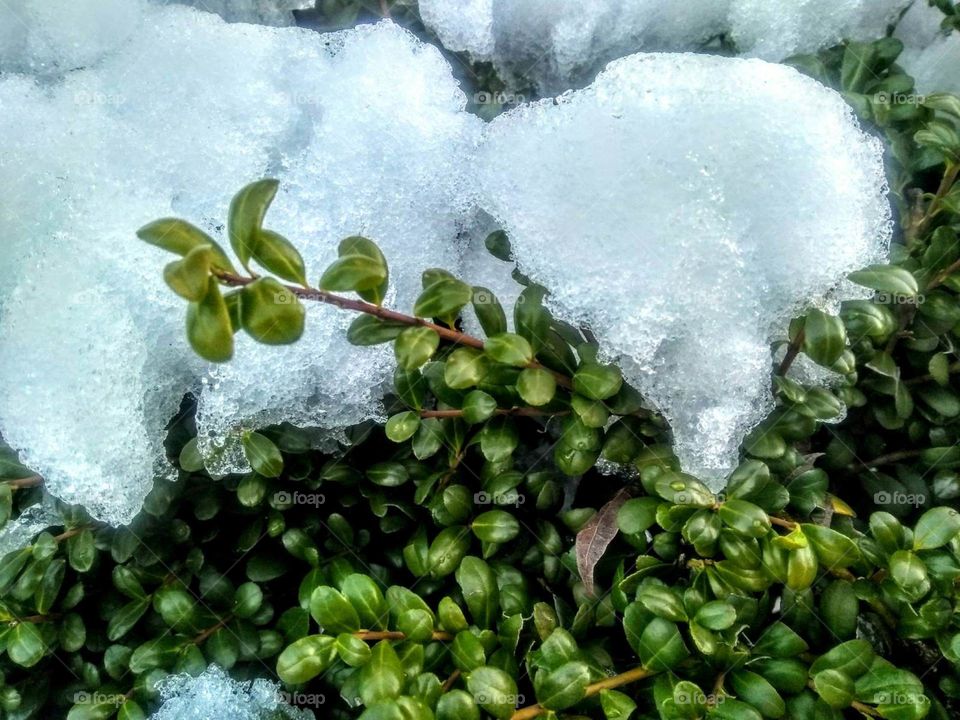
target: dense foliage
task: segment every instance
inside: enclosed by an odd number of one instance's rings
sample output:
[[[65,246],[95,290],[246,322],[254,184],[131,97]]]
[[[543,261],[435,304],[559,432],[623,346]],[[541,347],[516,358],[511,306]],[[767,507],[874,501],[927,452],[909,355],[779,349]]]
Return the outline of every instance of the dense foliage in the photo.
[[[884,39],[795,60],[798,67],[844,92],[861,116],[887,137],[899,226],[892,264],[856,272],[850,279],[878,292],[873,301],[848,301],[838,318],[815,310],[795,322],[774,384],[780,407],[744,444],[743,461],[721,496],[679,470],[669,450],[669,428],[612,366],[599,363],[591,333],[554,320],[542,304],[548,289],[515,275],[527,288],[516,308],[502,308],[487,290],[470,286],[442,269],[425,269],[422,294],[413,309],[383,309],[389,260],[366,238],[346,238],[336,261],[313,288],[294,244],[270,231],[267,212],[277,184],[257,181],[237,194],[227,223],[235,259],[187,221],[164,219],[142,229],[139,237],[181,255],[164,270],[170,287],[189,302],[187,332],[197,353],[213,361],[229,361],[236,331],[266,343],[295,343],[304,326],[303,302],[328,302],[357,313],[349,338],[358,345],[392,343],[398,364],[387,423],[350,429],[350,443],[334,456],[315,451],[306,433],[288,425],[245,434],[243,443],[254,472],[213,481],[201,468],[188,398],[168,437],[168,450],[182,471],[179,483],[159,483],[130,528],[101,527],[76,508],[60,507],[64,523],[0,559],[0,718],[142,719],[156,703],[155,684],[169,673],[198,673],[215,662],[237,677],[280,677],[293,701],[328,717],[401,720],[570,716],[685,719],[949,718],[960,712],[960,622],[955,618],[960,574],[960,498],[956,332],[960,318],[960,184],[960,98],[918,95],[897,66],[898,42]],[[41,499],[40,483],[8,453],[0,466],[0,507],[4,520]],[[806,386],[785,375],[799,355],[839,373],[835,388]],[[486,337],[464,335],[458,316],[472,304]],[[489,251],[509,263],[509,240],[499,232],[488,239]],[[515,333],[507,332],[506,312],[513,312]]]

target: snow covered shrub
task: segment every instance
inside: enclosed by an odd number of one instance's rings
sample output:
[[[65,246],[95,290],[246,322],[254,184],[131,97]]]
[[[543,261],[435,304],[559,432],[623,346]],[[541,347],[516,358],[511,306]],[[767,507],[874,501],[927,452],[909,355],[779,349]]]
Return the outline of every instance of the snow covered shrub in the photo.
[[[562,718],[721,720],[956,717],[960,710],[960,623],[956,616],[960,573],[958,335],[960,324],[960,98],[945,94],[918,95],[898,64],[898,40],[847,44],[791,63],[844,95],[868,131],[884,138],[894,218],[890,262],[843,269],[850,282],[776,332],[761,326],[762,360],[770,411],[736,451],[736,467],[719,487],[682,470],[666,400],[640,392],[637,367],[612,363],[618,326],[596,328],[560,319],[577,301],[538,279],[552,271],[569,280],[596,268],[591,248],[565,244],[566,255],[538,267],[532,213],[510,213],[508,191],[497,212],[511,227],[480,233],[492,259],[478,268],[424,268],[408,307],[393,302],[391,269],[412,264],[383,238],[345,237],[326,269],[307,267],[296,235],[282,236],[270,220],[278,182],[257,179],[230,202],[222,245],[188,219],[164,218],[140,228],[140,240],[171,253],[162,278],[186,306],[186,338],[199,356],[228,368],[248,354],[305,348],[317,305],[352,319],[345,333],[352,354],[388,348],[397,365],[383,399],[384,418],[354,425],[318,449],[315,433],[283,422],[244,430],[238,440],[246,472],[214,473],[198,431],[196,394],[186,396],[162,443],[178,477],[157,479],[132,523],[117,527],[53,498],[10,450],[0,458],[0,708],[0,718],[263,720],[360,717],[366,720],[452,720]],[[680,293],[707,318],[687,348],[727,348],[723,322],[737,328],[753,296],[732,283],[724,294]],[[816,219],[859,259],[865,224],[883,236],[888,221],[875,184],[864,181],[866,213]],[[785,251],[783,281],[833,260],[808,243]],[[830,155],[841,168],[866,139],[853,130]],[[769,227],[806,228],[787,198]],[[773,266],[721,256],[697,269]],[[858,177],[873,178],[877,158],[864,150]],[[756,128],[785,116],[751,107]],[[796,94],[780,101],[832,104],[825,96]],[[622,287],[611,285],[611,303],[631,301]],[[564,101],[591,114],[588,95]],[[620,264],[640,261],[613,244]],[[757,282],[756,271],[719,280]],[[802,196],[814,211],[817,193]]]

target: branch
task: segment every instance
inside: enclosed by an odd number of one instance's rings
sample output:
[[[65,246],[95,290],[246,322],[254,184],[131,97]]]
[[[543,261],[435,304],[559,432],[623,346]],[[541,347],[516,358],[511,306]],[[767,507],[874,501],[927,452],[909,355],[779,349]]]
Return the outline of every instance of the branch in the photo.
[[[802,327],[797,334],[790,342],[785,355],[777,371],[777,375],[782,377],[786,375],[799,353],[805,339],[805,331]]]
[[[452,344],[470,347],[480,350],[484,350],[484,340],[415,316],[405,314],[360,300],[340,296],[324,290],[288,285],[284,285],[286,289],[302,300],[310,300],[335,306],[341,309],[367,314],[388,321],[404,325],[426,327],[437,333],[441,339]],[[256,278],[241,276],[221,271],[215,271],[216,277],[224,284],[231,287],[241,287],[251,284]],[[558,384],[567,389],[572,389],[572,382],[569,377],[544,366],[536,360],[526,366],[533,369],[543,369],[552,373]]]
[[[35,487],[42,485],[44,481],[42,477],[38,475],[33,475],[27,477],[4,481],[4,484],[8,485],[11,489],[19,489]]]
[[[653,676],[657,673],[641,666],[637,668],[597,682],[587,686],[585,698],[599,694],[603,690],[612,689]],[[516,710],[509,720],[529,720],[550,711],[537,704]]]
[[[364,641],[395,640],[406,640],[405,633],[398,631],[382,631],[361,630],[352,634]],[[449,633],[441,631],[434,631],[431,636],[431,640],[442,641],[452,641],[454,636]]]

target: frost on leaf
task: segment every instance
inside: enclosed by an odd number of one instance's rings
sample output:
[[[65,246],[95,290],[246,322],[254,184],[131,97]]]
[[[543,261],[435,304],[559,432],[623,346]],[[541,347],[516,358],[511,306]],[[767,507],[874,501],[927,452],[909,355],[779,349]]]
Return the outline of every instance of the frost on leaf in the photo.
[[[809,305],[832,297],[848,272],[885,258],[891,232],[880,143],[863,132],[840,95],[787,67],[758,61],[693,55],[637,55],[612,63],[590,88],[511,111],[490,124],[479,163],[487,209],[508,231],[521,271],[551,290],[550,302],[563,319],[592,328],[605,352],[621,363],[627,377],[669,420],[682,467],[718,488],[737,462],[739,442],[772,408],[770,342],[785,335],[788,320]]]

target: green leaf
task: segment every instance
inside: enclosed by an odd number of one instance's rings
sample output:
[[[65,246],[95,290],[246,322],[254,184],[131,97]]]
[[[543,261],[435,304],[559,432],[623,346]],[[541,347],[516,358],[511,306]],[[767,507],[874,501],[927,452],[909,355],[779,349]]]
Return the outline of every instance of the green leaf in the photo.
[[[435,578],[443,577],[454,572],[469,549],[470,545],[469,530],[460,526],[451,526],[441,531],[430,545],[428,553],[428,564],[431,575]]]
[[[925,127],[914,134],[914,139],[917,144],[931,148],[952,159],[960,158],[960,135],[952,123],[938,120],[930,120]]]
[[[36,625],[29,622],[18,622],[9,632],[5,638],[7,653],[11,661],[22,667],[29,668],[37,664],[43,657],[46,651],[46,646]]]
[[[348,329],[347,338],[351,344],[359,346],[371,346],[395,340],[408,325],[402,323],[384,320],[372,315],[363,314],[352,321]]]
[[[373,647],[370,660],[360,670],[358,687],[360,696],[365,705],[370,705],[398,697],[402,688],[404,677],[403,668],[397,654],[389,641],[384,640],[379,642]]]
[[[770,531],[771,527],[769,516],[759,507],[746,501],[738,499],[731,499],[723,503],[718,511],[721,519],[725,524],[739,534],[749,537],[764,537]]]
[[[496,718],[503,720],[507,720],[512,714],[517,702],[517,686],[513,679],[501,669],[490,666],[475,668],[467,677],[467,687],[477,704]]]
[[[515,423],[511,418],[504,416],[495,416],[486,423],[480,432],[481,452],[488,461],[493,463],[506,461],[517,447],[519,439]]]
[[[209,245],[200,245],[189,252],[183,259],[172,262],[165,266],[163,274],[165,282],[179,296],[189,301],[198,302],[203,299],[208,289],[213,252]]]
[[[478,320],[486,336],[492,336],[507,332],[507,322],[504,309],[494,294],[489,289],[477,286],[472,288],[472,304]]]
[[[730,674],[731,686],[738,698],[754,707],[766,718],[782,718],[786,712],[785,702],[775,688],[765,679],[756,673],[745,670],[740,670]]]
[[[270,478],[278,477],[283,472],[284,462],[279,449],[268,437],[256,432],[248,432],[243,435],[242,442],[245,455],[252,468],[262,476]]]
[[[695,621],[704,627],[712,630],[719,631],[728,629],[734,625],[737,616],[735,606],[723,601],[711,601],[700,607],[695,616]]]
[[[577,370],[573,377],[573,387],[576,392],[591,400],[598,401],[610,398],[618,393],[623,382],[619,369],[613,366],[585,362]]]
[[[290,344],[299,340],[303,333],[305,320],[305,309],[296,296],[286,287],[271,277],[262,277],[242,289],[240,303],[240,315],[242,328],[258,342],[271,345]]]
[[[671,669],[688,657],[689,652],[684,643],[676,623],[655,616],[646,626],[641,633],[636,647],[642,663],[648,670],[662,671]]]
[[[389,418],[385,426],[385,433],[388,439],[396,443],[401,443],[411,438],[417,430],[420,424],[420,417],[419,413],[412,411],[405,411],[394,415]]]
[[[921,559],[911,551],[901,550],[892,554],[889,561],[889,570],[891,579],[907,597],[911,602],[915,602],[927,594],[930,589],[930,583],[926,567]]]
[[[93,532],[88,528],[84,528],[77,534],[69,538],[66,543],[68,559],[71,567],[76,571],[82,573],[89,571],[92,567],[96,556],[96,550]]]
[[[476,537],[485,542],[496,543],[504,543],[514,539],[519,533],[520,527],[515,517],[506,511],[498,510],[491,510],[477,516],[471,524],[471,529]]]
[[[342,256],[332,263],[323,274],[320,281],[320,286],[323,290],[332,291],[344,291],[371,292],[382,286],[387,280],[387,269],[375,260],[365,255],[355,254]]]
[[[545,405],[551,401],[555,394],[557,385],[555,375],[548,370],[539,368],[526,368],[520,374],[517,384],[517,389],[524,401],[530,405],[536,407]]]
[[[949,507],[939,507],[926,511],[915,526],[913,540],[913,550],[918,551],[935,549],[944,546],[960,533],[960,513]]]
[[[360,255],[369,258],[377,269],[374,275],[383,275],[382,281],[374,287],[362,287],[356,288],[358,295],[364,300],[379,306],[383,301],[389,288],[389,273],[388,264],[378,245],[371,240],[361,236],[351,236],[341,241],[338,247],[339,257],[350,255]],[[364,282],[364,286],[368,283]]]
[[[342,593],[333,587],[325,586],[319,586],[313,592],[310,599],[310,613],[314,619],[325,633],[339,634],[345,632],[357,632],[361,627],[359,617],[356,610]]]
[[[49,612],[57,598],[65,575],[66,561],[58,558],[54,560],[48,565],[41,578],[34,595],[34,603],[36,611],[40,614],[45,614]]]
[[[860,557],[860,552],[855,542],[850,538],[832,529],[813,524],[802,524],[801,528],[820,561],[829,569],[845,568],[857,561]]]
[[[341,585],[341,592],[358,614],[362,625],[367,628],[382,628],[388,613],[388,608],[381,589],[374,579],[361,573],[353,573],[345,578]]]
[[[474,390],[467,394],[462,404],[463,419],[470,424],[477,424],[483,422],[492,417],[497,408],[497,400],[484,391]]]
[[[888,293],[893,295],[912,298],[918,294],[919,288],[916,280],[910,272],[900,267],[887,265],[873,265],[865,269],[851,273],[848,277],[851,281],[862,286],[884,293]]]
[[[442,274],[434,273],[430,275],[425,274],[425,278],[429,277],[430,281],[415,302],[414,315],[424,318],[439,318],[451,325],[464,306],[471,302],[473,295],[473,287],[446,273]]]
[[[552,671],[537,675],[536,690],[538,703],[546,709],[556,711],[563,710],[573,706],[583,699],[590,681],[590,671],[586,663],[577,661],[567,663]]]
[[[475,701],[467,692],[457,689],[453,689],[442,694],[437,702],[435,716],[436,720],[480,720],[480,713]]]
[[[198,447],[198,441],[196,437],[193,437],[185,444],[180,453],[178,460],[181,469],[187,472],[197,472],[204,469],[204,461]]]
[[[419,326],[417,327],[410,327],[402,331],[397,338],[394,349],[398,365],[405,370],[414,370],[419,368],[431,358],[439,346],[439,335],[431,328]]]
[[[462,347],[454,350],[449,356],[444,364],[444,381],[451,388],[458,390],[470,388],[479,384],[487,373],[489,362],[488,358],[481,352],[473,348]]]
[[[336,647],[338,656],[348,665],[352,667],[361,667],[371,660],[372,655],[371,651],[367,643],[363,640],[355,635],[348,633],[342,633],[336,637]]]
[[[628,720],[637,707],[636,702],[628,695],[622,692],[614,690],[601,690],[600,695],[601,706],[606,720]]]
[[[236,272],[229,258],[221,247],[208,235],[198,228],[185,221],[174,218],[162,218],[144,226],[137,231],[137,235],[141,240],[184,257],[191,251],[197,248],[206,246],[212,248],[212,257],[211,264],[218,268],[232,273]]]
[[[277,180],[265,179],[248,184],[233,197],[230,205],[228,217],[228,234],[232,248],[243,266],[249,273],[249,261],[256,248],[265,216],[277,192],[279,185]]]
[[[146,599],[137,599],[130,602],[123,606],[112,614],[107,625],[107,638],[112,642],[117,641],[129,632],[142,617],[150,606],[150,601]]]
[[[410,476],[409,472],[405,466],[398,462],[380,462],[367,469],[367,477],[374,483],[383,487],[397,487],[407,482]]]
[[[234,348],[233,327],[227,307],[215,278],[211,276],[208,280],[208,289],[202,300],[198,302],[192,302],[188,305],[187,318],[187,337],[196,354],[211,362],[226,362],[232,357]]]
[[[503,261],[508,262],[512,262],[512,253],[510,243],[507,234],[500,229],[489,234],[485,239],[485,246],[488,252],[495,257]]]
[[[814,688],[819,696],[832,708],[839,709],[849,707],[854,698],[854,683],[852,679],[840,671],[833,669],[826,669],[813,676]]]
[[[304,262],[300,253],[287,239],[275,232],[262,228],[258,233],[256,242],[251,253],[254,260],[265,269],[282,279],[299,284],[306,287],[308,284]]]
[[[530,364],[534,358],[533,350],[529,342],[522,336],[510,333],[502,333],[488,338],[484,346],[484,350],[489,357],[497,362],[516,367],[524,367]]]
[[[841,356],[846,346],[846,333],[843,323],[839,317],[827,314],[819,310],[815,309],[807,313],[804,323],[804,335],[803,350],[805,354],[818,364],[827,367],[833,365]]]
[[[294,685],[306,683],[327,669],[334,661],[337,651],[335,638],[324,635],[309,635],[294,642],[282,651],[277,661],[277,674],[283,682]]]
[[[493,572],[487,563],[478,557],[465,556],[456,571],[455,577],[474,623],[481,628],[488,628],[492,627],[499,611],[499,590]]]

